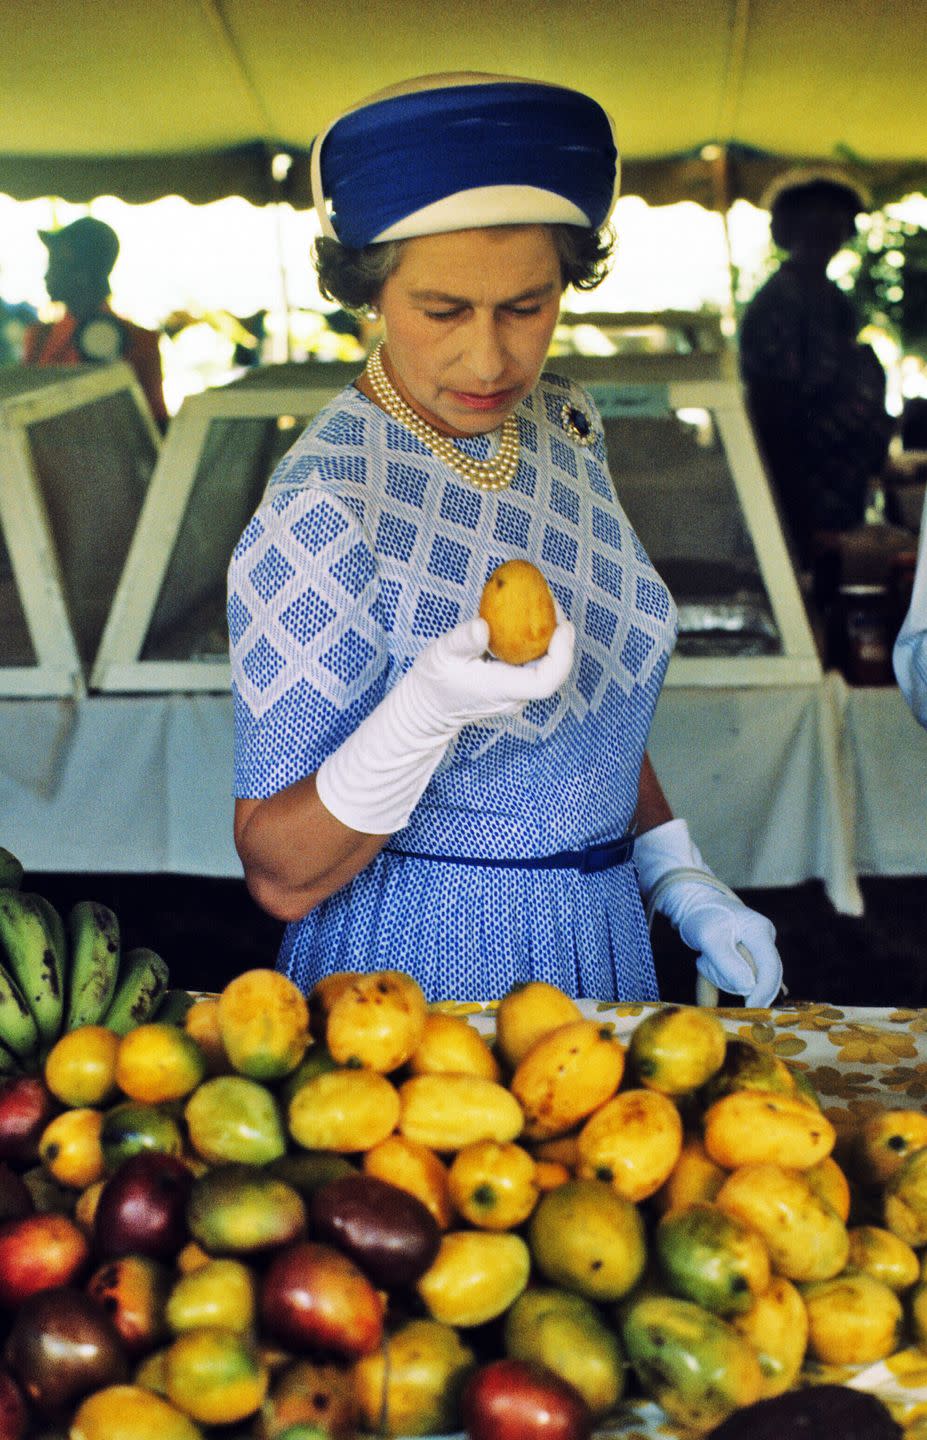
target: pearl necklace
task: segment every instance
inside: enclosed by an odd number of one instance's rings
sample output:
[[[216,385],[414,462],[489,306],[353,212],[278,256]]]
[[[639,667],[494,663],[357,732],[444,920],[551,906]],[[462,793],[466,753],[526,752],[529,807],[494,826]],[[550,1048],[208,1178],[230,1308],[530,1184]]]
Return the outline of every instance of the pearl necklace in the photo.
[[[383,364],[381,342],[369,356],[365,369],[373,393],[382,409],[405,426],[420,441],[461,478],[483,491],[497,491],[508,487],[514,478],[519,461],[519,439],[517,418],[512,414],[504,420],[498,452],[490,459],[482,462],[457,449],[450,437],[443,434],[418,415],[400,396],[388,378]]]

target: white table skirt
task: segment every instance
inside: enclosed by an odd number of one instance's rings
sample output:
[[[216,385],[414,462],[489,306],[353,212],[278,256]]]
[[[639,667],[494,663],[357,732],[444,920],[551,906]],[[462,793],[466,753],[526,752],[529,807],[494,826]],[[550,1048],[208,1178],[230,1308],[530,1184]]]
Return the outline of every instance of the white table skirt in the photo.
[[[667,688],[660,699],[651,739],[653,761],[675,812],[686,817],[706,860],[733,887],[791,886],[812,878],[821,879],[839,911],[861,913],[856,874],[927,874],[924,818],[927,787],[927,733],[920,730],[894,689],[850,691],[835,674],[818,685],[774,688]],[[242,872],[231,841],[233,712],[227,696],[94,696],[78,702],[0,701],[0,843],[18,853],[31,871],[172,873],[238,877]]]

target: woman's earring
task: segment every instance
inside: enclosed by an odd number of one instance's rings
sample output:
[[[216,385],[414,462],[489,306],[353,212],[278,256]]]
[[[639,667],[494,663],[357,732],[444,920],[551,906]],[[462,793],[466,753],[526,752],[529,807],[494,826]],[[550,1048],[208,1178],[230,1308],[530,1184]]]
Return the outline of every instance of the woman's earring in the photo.
[[[365,311],[365,317],[370,323],[377,321],[380,317],[379,309],[374,305],[369,305]]]

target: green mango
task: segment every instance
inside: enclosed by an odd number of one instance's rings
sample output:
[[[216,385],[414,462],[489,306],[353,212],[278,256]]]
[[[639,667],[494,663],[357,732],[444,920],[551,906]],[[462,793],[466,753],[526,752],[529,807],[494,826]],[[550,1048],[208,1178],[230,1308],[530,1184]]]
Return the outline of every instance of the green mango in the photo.
[[[305,1229],[306,1214],[303,1200],[294,1188],[260,1168],[246,1165],[226,1164],[211,1168],[194,1181],[186,1215],[191,1236],[210,1254],[251,1255],[285,1244],[301,1236]]]
[[[699,1091],[700,1099],[706,1108],[728,1094],[741,1090],[757,1090],[789,1095],[795,1095],[795,1083],[793,1073],[780,1058],[744,1039],[728,1039],[722,1066]]]
[[[277,1159],[285,1153],[287,1141],[283,1120],[277,1101],[267,1088],[258,1082],[236,1075],[223,1075],[206,1081],[198,1086],[185,1105],[185,1119],[191,1144],[201,1157],[211,1163],[238,1162],[262,1166]]]
[[[624,1357],[618,1337],[603,1321],[598,1310],[591,1302],[576,1294],[556,1288],[540,1287],[523,1292],[506,1314],[504,1340],[507,1356],[544,1365],[573,1386],[582,1394],[596,1418],[607,1414],[621,1398],[624,1386]]]
[[[759,1234],[734,1217],[707,1203],[696,1203],[682,1210],[671,1211],[661,1219],[655,1234],[655,1249],[661,1272],[671,1293],[681,1298],[690,1300],[717,1314],[724,1316],[747,1311],[770,1283],[770,1260],[766,1246]]]
[[[627,1312],[621,1333],[627,1356],[645,1392],[681,1427],[700,1432],[711,1430],[735,1410],[754,1403],[760,1397],[763,1382],[758,1359],[750,1344],[717,1316],[685,1299],[650,1297],[641,1300]]]
[[[167,1107],[126,1100],[104,1113],[101,1129],[100,1141],[107,1172],[112,1173],[125,1160],[141,1152],[150,1151],[180,1157],[183,1151],[183,1137],[177,1120]]]
[[[271,1162],[268,1168],[271,1174],[291,1185],[307,1201],[318,1188],[332,1180],[360,1173],[357,1166],[344,1156],[335,1152],[310,1150],[288,1153]]]

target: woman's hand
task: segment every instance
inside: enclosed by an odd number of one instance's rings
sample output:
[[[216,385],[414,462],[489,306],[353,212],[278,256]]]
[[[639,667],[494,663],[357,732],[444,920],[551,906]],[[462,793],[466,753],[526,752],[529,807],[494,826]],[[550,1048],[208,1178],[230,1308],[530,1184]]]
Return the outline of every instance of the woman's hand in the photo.
[[[782,964],[775,943],[775,929],[768,919],[745,905],[708,867],[692,841],[685,820],[673,819],[641,834],[636,838],[634,856],[638,870],[642,896],[649,909],[665,914],[686,944],[697,952],[696,965],[700,974],[721,991],[745,996],[746,1006],[771,1006],[782,987]]]
[[[517,713],[530,701],[548,698],[564,683],[571,669],[575,636],[572,624],[560,617],[546,656],[522,666],[506,665],[487,656],[488,626],[481,618],[465,622],[430,643],[379,705],[323,764],[315,777],[321,803],[344,825],[372,835],[388,835],[405,826],[452,739],[463,726]]]
[[[565,681],[572,666],[575,641],[575,629],[558,608],[558,621],[545,656],[522,665],[510,665],[488,655],[489,626],[480,618],[464,622],[429,644],[418,656],[405,680],[411,682],[409,688],[422,714],[436,730],[447,729],[451,735],[466,724],[498,716],[514,715],[531,701],[549,698]]]

